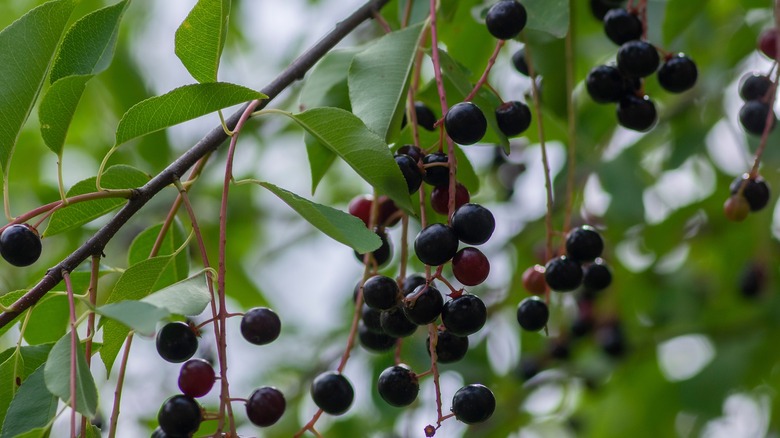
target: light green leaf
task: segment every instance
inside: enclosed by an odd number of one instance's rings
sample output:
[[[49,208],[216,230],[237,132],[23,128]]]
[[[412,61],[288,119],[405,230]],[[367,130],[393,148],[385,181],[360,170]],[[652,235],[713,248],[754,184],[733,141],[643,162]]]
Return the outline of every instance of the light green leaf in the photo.
[[[6,413],[18,388],[18,384],[23,381],[22,373],[18,370],[25,364],[22,356],[14,352],[0,364],[0,418],[5,418]]]
[[[91,79],[94,75],[81,75],[64,77],[53,84],[48,90],[44,96],[39,107],[40,130],[44,141],[48,148],[61,157],[67,133],[74,113],[84,91],[87,82]]]
[[[49,438],[50,436],[51,426],[47,426],[45,427],[32,429],[25,433],[15,436],[15,438]],[[56,402],[56,397],[54,399]]]
[[[525,7],[527,12],[527,28],[547,33],[552,35],[557,38],[564,38],[568,32],[570,12],[569,0],[523,0],[522,3]]]
[[[50,294],[39,301],[31,310],[32,313],[29,318],[24,334],[24,338],[30,345],[50,343],[56,342],[67,331],[69,316],[67,296]]]
[[[344,110],[336,108],[315,108],[296,115],[287,114],[321,143],[333,151],[352,167],[361,177],[378,190],[393,199],[398,206],[408,211],[412,208],[405,180],[389,149],[383,140],[367,128],[359,118]]]
[[[32,109],[46,75],[49,65],[66,24],[75,6],[74,0],[53,0],[33,9],[0,32],[0,76],[4,84],[0,87],[0,165],[7,176],[13,150],[19,134]]]
[[[95,11],[79,19],[67,32],[58,51],[51,71],[50,80],[52,84],[67,76],[76,75],[94,75],[106,69],[109,65],[114,52],[120,22],[129,0],[123,0],[115,4]]]
[[[231,2],[230,0],[199,0],[177,30],[175,36],[175,52],[191,75],[199,82],[216,82],[220,57],[224,46],[228,25]]]
[[[44,375],[45,366],[39,366],[24,382],[19,388],[9,407],[3,423],[0,438],[9,438],[21,436],[35,436],[36,429],[41,432],[45,432],[49,421],[54,417],[57,407],[57,399],[46,387]],[[23,435],[29,433],[33,435]]]
[[[70,382],[71,364],[71,333],[69,332],[62,337],[54,346],[51,351],[44,367],[45,383],[49,391],[65,402],[69,402],[71,398]],[[85,354],[82,344],[78,342],[76,370],[76,411],[90,418],[94,417],[97,411],[97,405],[98,395],[94,380],[86,361]]]
[[[175,89],[163,95],[150,98],[136,104],[125,113],[119,123],[116,133],[115,144],[119,145],[133,139],[216,111],[231,106],[252,100],[268,97],[261,93],[238,85],[227,83],[206,83],[188,85]]]
[[[123,198],[103,198],[69,205],[54,212],[43,235],[50,236],[76,228],[104,215],[128,202]],[[102,176],[101,185],[107,189],[129,189],[139,187],[149,181],[149,176],[141,171],[130,166],[124,165],[116,165],[107,169]],[[96,191],[96,178],[92,177],[79,182],[66,192],[66,196],[70,197],[82,194],[92,193]]]
[[[408,81],[424,26],[420,24],[385,35],[367,49],[355,56],[349,70],[349,94],[353,113],[362,119],[368,128],[388,142],[393,134],[399,129],[404,111],[403,110],[407,95]]]
[[[676,38],[687,29],[689,29],[692,23],[698,14],[705,12],[707,0],[669,0],[666,2],[664,18],[662,29],[664,42],[665,46],[671,45]]]
[[[101,429],[100,429],[96,426],[93,424],[88,424],[87,426],[86,435],[85,433],[86,438],[101,438],[102,434]]]
[[[466,187],[472,196],[479,191],[480,184],[479,179],[469,159],[463,152],[462,148],[457,143],[454,147],[457,164],[457,180]]]
[[[335,161],[337,156],[332,150],[323,145],[308,133],[304,134],[304,141],[306,148],[308,160],[310,165],[312,184],[311,193],[314,194],[318,185],[327,172]]]
[[[114,321],[120,322],[127,327],[145,336],[152,336],[155,332],[157,322],[170,316],[170,312],[151,304],[140,301],[121,301],[114,303],[106,304],[95,309],[95,312]]]
[[[156,224],[138,234],[131,244],[128,254],[128,266],[131,266],[144,260],[150,257],[151,251],[163,224]],[[166,270],[160,277],[158,282],[159,286],[152,289],[158,289],[175,282],[187,278],[189,274],[190,256],[188,251],[179,251],[175,257],[175,263],[171,263]],[[182,246],[186,240],[187,236],[180,221],[175,220],[171,228],[164,236],[160,247],[157,256],[169,255],[172,254]]]
[[[349,246],[361,254],[375,250],[381,245],[381,241],[377,235],[366,227],[362,220],[345,212],[307,200],[293,193],[266,182],[258,182],[258,184],[272,192],[296,211],[306,220],[321,231],[335,240]]]
[[[158,307],[166,310],[170,313],[191,316],[201,314],[211,300],[211,294],[209,290],[206,275],[203,271],[186,279],[173,284],[162,289],[142,299],[142,302],[151,304]]]

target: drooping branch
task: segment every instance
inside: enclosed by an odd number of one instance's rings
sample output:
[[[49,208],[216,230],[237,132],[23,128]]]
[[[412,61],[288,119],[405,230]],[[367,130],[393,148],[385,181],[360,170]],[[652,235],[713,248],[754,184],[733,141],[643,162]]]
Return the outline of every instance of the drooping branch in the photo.
[[[0,313],[0,327],[7,325],[17,316],[38,301],[61,281],[63,271],[71,272],[90,256],[102,254],[104,248],[113,237],[144,205],[166,187],[182,176],[202,157],[220,147],[228,137],[221,125],[211,130],[201,140],[143,186],[137,189],[131,199],[112,219],[81,246],[55,266],[49,269],[42,279],[28,292],[9,307],[7,311]],[[260,91],[269,96],[257,106],[257,110],[264,108],[269,102],[297,80],[302,79],[307,71],[345,37],[364,21],[372,18],[374,13],[382,8],[390,0],[371,0],[362,6],[344,20],[338,23],[334,29],[303,54],[296,59],[269,84]],[[226,124],[232,131],[246,107],[246,104],[226,119]]]

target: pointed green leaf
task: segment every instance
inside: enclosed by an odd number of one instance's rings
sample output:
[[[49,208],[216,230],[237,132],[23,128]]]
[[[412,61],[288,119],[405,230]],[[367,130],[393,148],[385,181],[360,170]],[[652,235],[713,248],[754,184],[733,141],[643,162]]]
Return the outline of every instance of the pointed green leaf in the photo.
[[[44,344],[46,345],[28,346],[23,346],[18,350],[14,347],[8,349],[0,353],[0,418],[5,418],[7,410],[14,397],[19,385],[31,374],[46,361],[53,344]]]
[[[17,291],[12,291],[0,296],[0,305],[7,306],[11,305],[29,291],[26,290],[15,290]],[[6,332],[11,328],[15,326],[15,324],[7,324],[0,328],[0,336]],[[21,314],[20,317],[24,317],[24,313]],[[21,318],[18,319],[21,320]]]
[[[123,198],[102,198],[68,205],[54,212],[43,235],[50,236],[76,228],[104,215],[128,202]],[[102,174],[101,185],[107,189],[128,189],[140,187],[149,181],[149,176],[138,169],[125,165],[117,165],[109,168]],[[92,193],[96,191],[96,178],[92,177],[81,181],[77,183],[67,191],[66,196],[70,197],[82,194]]]
[[[557,38],[564,38],[568,32],[570,12],[569,0],[523,0],[522,3],[525,7],[528,15],[527,22],[527,28],[547,33]]]
[[[68,30],[58,51],[51,71],[50,80],[52,84],[67,76],[76,75],[93,75],[105,70],[109,65],[114,52],[120,22],[129,0],[123,0],[115,4],[95,11],[81,18]]]
[[[175,89],[163,95],[147,99],[131,107],[123,116],[117,129],[115,144],[119,145],[130,140],[219,110],[234,105],[252,100],[268,97],[261,93],[238,85],[227,83],[205,83],[188,85]]]
[[[121,323],[125,326],[145,336],[152,336],[155,332],[157,322],[170,316],[170,312],[151,304],[140,301],[122,301],[114,303],[107,304],[94,309],[96,313]]]
[[[175,37],[175,52],[186,68],[197,81],[203,83],[216,81],[220,57],[224,46],[228,25],[231,0],[199,0],[177,30]]]
[[[153,248],[163,224],[158,224],[148,228],[137,235],[131,244],[128,254],[128,266],[131,266],[144,260],[150,257],[152,248]],[[171,263],[158,281],[159,286],[152,288],[157,289],[184,279],[189,276],[190,255],[188,251],[180,251],[175,256],[175,263]],[[187,236],[180,221],[175,220],[172,226],[163,238],[162,243],[156,256],[171,255],[182,246],[186,240]]]
[[[322,180],[327,172],[335,161],[337,156],[333,151],[322,144],[308,133],[304,134],[304,142],[306,147],[308,162],[309,160],[312,182],[311,193],[314,194],[318,185]]]
[[[24,334],[24,338],[30,345],[50,343],[55,342],[63,336],[67,330],[69,317],[69,310],[67,296],[49,294],[39,301],[31,310],[31,314],[27,323]]]
[[[75,6],[74,0],[52,0],[32,10],[0,32],[0,76],[4,84],[0,87],[0,162],[3,172],[7,175],[11,156],[19,134],[32,109],[46,75],[47,70],[65,26]]]
[[[456,144],[454,147],[457,164],[457,180],[466,187],[472,196],[479,191],[480,184],[479,179],[470,161],[460,146]]]
[[[389,142],[392,133],[400,127],[407,95],[408,81],[424,26],[420,24],[385,35],[374,44],[354,57],[349,70],[349,94],[353,113],[362,119],[368,128]]]
[[[171,313],[190,316],[198,315],[205,309],[211,299],[211,294],[208,285],[206,275],[203,271],[186,279],[173,284],[162,289],[142,299],[142,302],[151,304],[159,308],[164,309]]]
[[[39,107],[39,114],[41,134],[47,147],[61,157],[67,133],[74,113],[84,91],[87,82],[91,79],[94,75],[81,75],[64,77],[53,84],[48,90],[44,96]]]
[[[339,210],[307,200],[293,193],[266,182],[258,182],[258,184],[272,192],[296,211],[306,220],[327,235],[337,241],[345,244],[362,254],[376,249],[382,244],[379,238],[375,233],[368,229],[362,221],[356,217]]]
[[[71,398],[70,382],[71,368],[71,333],[69,332],[61,338],[54,346],[51,351],[44,367],[45,384],[50,392],[65,402],[69,402]],[[76,411],[90,418],[94,417],[97,411],[97,405],[98,395],[94,380],[86,361],[85,353],[82,345],[79,341],[78,346],[76,366]]]
[[[352,167],[361,177],[374,187],[394,200],[398,206],[408,211],[412,208],[406,182],[388,147],[382,139],[368,129],[362,121],[350,112],[336,108],[315,108],[296,115],[287,114],[321,143],[333,151]]]
[[[8,409],[0,434],[0,438],[9,438],[23,436],[27,433],[34,433],[36,429],[45,430],[50,420],[54,417],[57,407],[57,399],[46,387],[44,375],[45,366],[39,366],[24,382],[19,388]]]

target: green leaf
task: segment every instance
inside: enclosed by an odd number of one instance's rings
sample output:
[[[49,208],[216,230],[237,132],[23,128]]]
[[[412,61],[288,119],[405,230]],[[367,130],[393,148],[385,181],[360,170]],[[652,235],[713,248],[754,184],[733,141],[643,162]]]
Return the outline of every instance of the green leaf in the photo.
[[[150,98],[136,104],[125,113],[119,123],[116,133],[115,145],[119,145],[133,139],[219,110],[234,105],[252,100],[268,97],[261,93],[238,85],[227,83],[206,83],[186,85],[173,90],[163,95]]]
[[[337,154],[359,174],[366,181],[381,192],[387,194],[401,208],[411,210],[410,198],[404,178],[389,149],[383,140],[367,128],[359,118],[345,110],[334,108],[315,108],[296,115],[287,114],[321,143]]]
[[[123,0],[115,4],[95,11],[79,19],[67,32],[59,48],[51,71],[50,80],[52,84],[67,76],[78,75],[93,75],[99,73],[107,68],[113,56],[120,22],[129,0]]]
[[[50,353],[45,365],[45,384],[50,392],[66,402],[70,401],[71,397],[70,383],[71,365],[71,333],[69,332],[57,341]],[[78,345],[76,369],[76,411],[90,418],[94,417],[97,411],[98,395],[94,380],[86,361],[85,353],[82,345],[79,341]]]
[[[312,184],[311,193],[314,194],[318,185],[322,179],[335,161],[337,156],[332,150],[323,145],[308,133],[304,134],[304,141],[306,148],[308,160],[310,165]]]
[[[40,131],[46,146],[56,154],[61,157],[67,133],[77,106],[85,89],[87,83],[94,75],[66,76],[53,84],[45,94],[39,107]]]
[[[85,433],[86,438],[101,438],[102,434],[101,429],[100,429],[96,426],[93,424],[88,424],[87,426],[86,435]]]
[[[6,306],[10,306],[25,294],[29,290],[15,290],[17,291],[12,291],[0,296],[0,305]],[[0,328],[0,336],[6,332],[16,324],[7,324]],[[23,312],[20,316],[21,317],[25,316]]]
[[[157,322],[170,316],[170,312],[151,304],[139,301],[121,301],[114,303],[106,304],[95,309],[95,312],[114,321],[120,322],[127,327],[145,336],[152,336],[155,332]]]
[[[31,309],[31,313],[24,334],[24,338],[30,345],[50,343],[56,342],[60,337],[64,335],[68,326],[69,314],[67,296],[63,295],[54,295],[52,294],[45,297],[41,300]]]
[[[527,12],[527,29],[532,29],[550,34],[557,38],[564,38],[568,32],[570,12],[569,0],[522,0]]]
[[[73,229],[100,217],[125,204],[127,200],[123,198],[103,198],[69,205],[54,212],[43,235],[47,237]],[[102,176],[101,185],[107,189],[128,189],[140,187],[149,181],[149,176],[141,171],[130,166],[124,165],[116,165],[107,169]],[[78,182],[65,195],[69,197],[96,192],[96,178],[92,177]]]
[[[131,244],[128,254],[128,266],[131,266],[144,260],[150,257],[151,251],[163,224],[156,224],[138,234]],[[160,277],[159,282],[159,288],[183,279],[187,278],[189,274],[190,256],[188,251],[180,251],[175,256],[175,263],[171,263],[166,270]],[[186,240],[187,236],[180,221],[175,220],[171,228],[164,236],[160,247],[157,256],[169,255],[172,254],[182,246]]]
[[[408,81],[424,26],[420,24],[385,35],[367,49],[355,56],[350,67],[348,79],[350,99],[353,113],[362,119],[368,128],[388,142],[393,132],[399,129],[404,111],[403,110],[407,95]]]
[[[258,184],[272,192],[296,211],[306,220],[327,235],[337,241],[349,246],[361,254],[375,250],[381,245],[381,241],[377,235],[366,227],[362,220],[345,212],[307,200],[293,193],[266,182],[258,182]]]
[[[44,373],[45,366],[39,366],[24,382],[19,388],[9,407],[3,423],[0,438],[10,438],[19,436],[39,428],[45,431],[50,420],[54,417],[57,407],[57,398],[46,388]]]
[[[682,33],[689,28],[697,15],[705,11],[707,0],[668,0],[666,3],[662,32],[665,45],[669,45]]]
[[[191,75],[199,82],[216,82],[220,57],[224,46],[228,25],[231,2],[230,0],[199,0],[177,30],[175,36],[175,52]]]
[[[46,345],[28,346],[23,346],[18,350],[14,347],[8,349],[0,353],[0,418],[4,418],[7,410],[20,384],[41,365],[45,362],[51,349],[54,344],[44,344]]]
[[[206,307],[211,299],[211,293],[208,286],[206,275],[203,271],[186,279],[173,284],[149,295],[140,301],[150,304],[174,314],[192,316],[200,314]]]
[[[457,164],[457,180],[466,187],[472,196],[478,192],[480,185],[479,178],[474,169],[468,157],[464,154],[462,149],[459,145],[455,144],[454,147]]]
[[[51,60],[66,24],[75,6],[74,0],[53,0],[33,9],[0,32],[0,77],[4,81],[0,91],[0,164],[5,175],[8,175],[10,161],[17,138],[31,111],[43,83]]]
[[[14,436],[16,438],[50,438],[51,426],[47,426],[40,428],[36,428],[22,434]]]

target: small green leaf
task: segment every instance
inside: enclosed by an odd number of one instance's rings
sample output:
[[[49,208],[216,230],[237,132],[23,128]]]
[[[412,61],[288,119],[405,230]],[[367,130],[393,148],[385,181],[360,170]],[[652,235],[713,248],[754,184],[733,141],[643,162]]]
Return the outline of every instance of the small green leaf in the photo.
[[[27,323],[23,338],[31,345],[40,344],[51,343],[55,342],[63,336],[67,330],[69,317],[67,296],[63,295],[56,295],[50,294],[39,301],[31,310],[31,314]]]
[[[127,327],[145,336],[152,336],[155,332],[157,322],[170,316],[170,312],[151,304],[140,301],[121,301],[114,303],[106,304],[95,309],[95,312],[110,319],[121,323]]]
[[[0,87],[0,165],[7,176],[13,150],[19,134],[32,109],[44,80],[51,60],[66,24],[75,6],[75,0],[53,0],[33,9],[0,32],[0,76],[4,84]]]
[[[44,96],[39,107],[40,130],[45,143],[49,149],[61,157],[67,133],[74,113],[84,91],[87,82],[91,79],[94,75],[67,76],[55,82],[49,89]]]
[[[258,182],[258,184],[272,192],[296,211],[306,220],[327,235],[337,241],[349,246],[361,254],[377,249],[382,244],[375,232],[370,231],[360,219],[342,211],[307,200],[293,193],[266,182]]]
[[[420,24],[385,35],[367,49],[355,56],[349,70],[349,94],[353,113],[362,119],[368,128],[389,142],[392,133],[398,130],[403,116],[403,107],[406,99],[409,76],[424,27]]]
[[[205,272],[201,272],[186,279],[173,284],[149,295],[140,301],[151,304],[159,308],[164,309],[171,313],[190,316],[198,315],[205,309],[211,299],[211,294],[208,285]]]
[[[49,391],[65,402],[69,402],[71,398],[70,382],[71,366],[71,333],[69,332],[62,337],[54,346],[51,351],[44,367],[45,383]],[[86,361],[85,353],[82,345],[79,341],[78,346],[76,366],[76,411],[90,418],[94,417],[97,411],[97,405],[98,395],[94,380]]]
[[[177,30],[175,36],[175,52],[191,75],[199,82],[216,82],[220,57],[224,46],[228,25],[231,2],[230,0],[199,0]]]
[[[34,433],[36,429],[45,432],[49,421],[54,417],[57,407],[57,399],[46,387],[44,375],[45,366],[39,366],[24,382],[19,388],[9,407],[3,423],[0,438],[9,438],[21,436],[37,436],[33,435],[22,435],[29,433]]]
[[[234,105],[257,99],[267,98],[264,94],[238,85],[227,83],[206,83],[186,85],[173,90],[163,95],[150,98],[136,104],[125,113],[119,123],[116,133],[115,145],[119,145],[133,139],[219,110]]]
[[[156,224],[138,234],[131,244],[128,254],[128,266],[131,266],[144,260],[150,257],[152,248],[153,248],[163,224]],[[179,251],[175,257],[175,263],[171,263],[166,270],[160,277],[159,284],[159,288],[187,278],[189,274],[190,256],[188,251]],[[160,247],[157,256],[169,255],[172,254],[182,246],[186,240],[187,236],[180,221],[175,220],[171,228],[164,236]]]
[[[378,190],[393,199],[398,206],[408,211],[412,208],[406,182],[388,147],[382,139],[368,129],[359,118],[345,110],[334,108],[316,108],[295,115],[287,114],[322,144],[326,146],[338,155],[358,173],[361,177]]]
[[[568,32],[570,12],[569,0],[522,0],[527,12],[527,28],[547,33],[557,38],[564,38]]]
[[[47,237],[76,228],[104,215],[128,202],[123,198],[103,198],[69,205],[54,212],[43,235]],[[149,181],[149,176],[141,171],[130,166],[124,165],[116,165],[107,169],[102,176],[101,185],[107,189],[129,189],[139,187]],[[67,197],[96,192],[96,178],[92,177],[78,182],[66,193]]]

